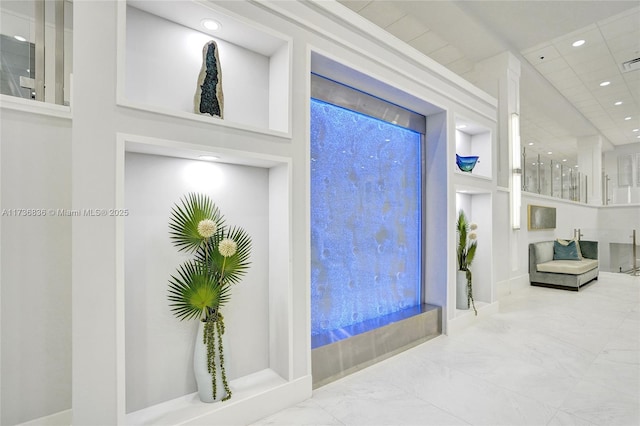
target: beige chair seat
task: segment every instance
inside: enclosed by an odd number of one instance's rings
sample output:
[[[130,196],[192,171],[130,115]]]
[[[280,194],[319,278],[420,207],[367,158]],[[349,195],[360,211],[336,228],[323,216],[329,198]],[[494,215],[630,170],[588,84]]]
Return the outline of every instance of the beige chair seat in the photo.
[[[559,273],[564,274],[579,275],[598,267],[598,260],[594,259],[585,259],[581,260],[556,260],[537,264],[537,270],[541,272]]]

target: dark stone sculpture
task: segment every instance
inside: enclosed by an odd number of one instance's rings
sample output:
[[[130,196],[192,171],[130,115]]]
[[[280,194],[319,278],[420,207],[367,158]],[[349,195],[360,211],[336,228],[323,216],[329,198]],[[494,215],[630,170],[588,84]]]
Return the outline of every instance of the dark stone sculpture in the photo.
[[[199,75],[195,101],[196,112],[203,114],[209,114],[223,118],[223,111],[224,101],[222,89],[222,81],[221,70],[218,53],[218,47],[216,42],[212,40],[206,43],[203,49],[203,64]]]

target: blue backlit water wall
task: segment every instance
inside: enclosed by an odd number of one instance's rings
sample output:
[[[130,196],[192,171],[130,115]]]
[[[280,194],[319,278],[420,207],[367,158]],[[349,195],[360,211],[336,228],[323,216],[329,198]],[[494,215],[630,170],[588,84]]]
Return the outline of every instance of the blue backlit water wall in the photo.
[[[353,111],[313,99],[311,103],[311,316],[312,336],[330,332],[421,305],[421,134]]]

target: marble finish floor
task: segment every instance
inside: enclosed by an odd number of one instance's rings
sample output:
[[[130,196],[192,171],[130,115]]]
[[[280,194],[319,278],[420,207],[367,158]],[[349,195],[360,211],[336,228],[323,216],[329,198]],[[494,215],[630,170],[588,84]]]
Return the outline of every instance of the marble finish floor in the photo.
[[[601,272],[599,281],[577,292],[531,287],[500,300],[500,312],[452,336],[441,336],[389,359],[314,391],[311,399],[259,421],[254,425],[564,425],[600,425],[613,426],[640,425],[640,277]]]

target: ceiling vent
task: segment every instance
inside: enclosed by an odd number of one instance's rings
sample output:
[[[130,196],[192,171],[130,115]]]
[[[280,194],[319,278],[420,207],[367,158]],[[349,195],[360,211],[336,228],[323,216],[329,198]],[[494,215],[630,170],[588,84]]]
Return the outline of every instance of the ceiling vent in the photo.
[[[624,72],[628,72],[640,69],[640,58],[636,58],[625,62],[621,64],[621,70],[624,74]]]

